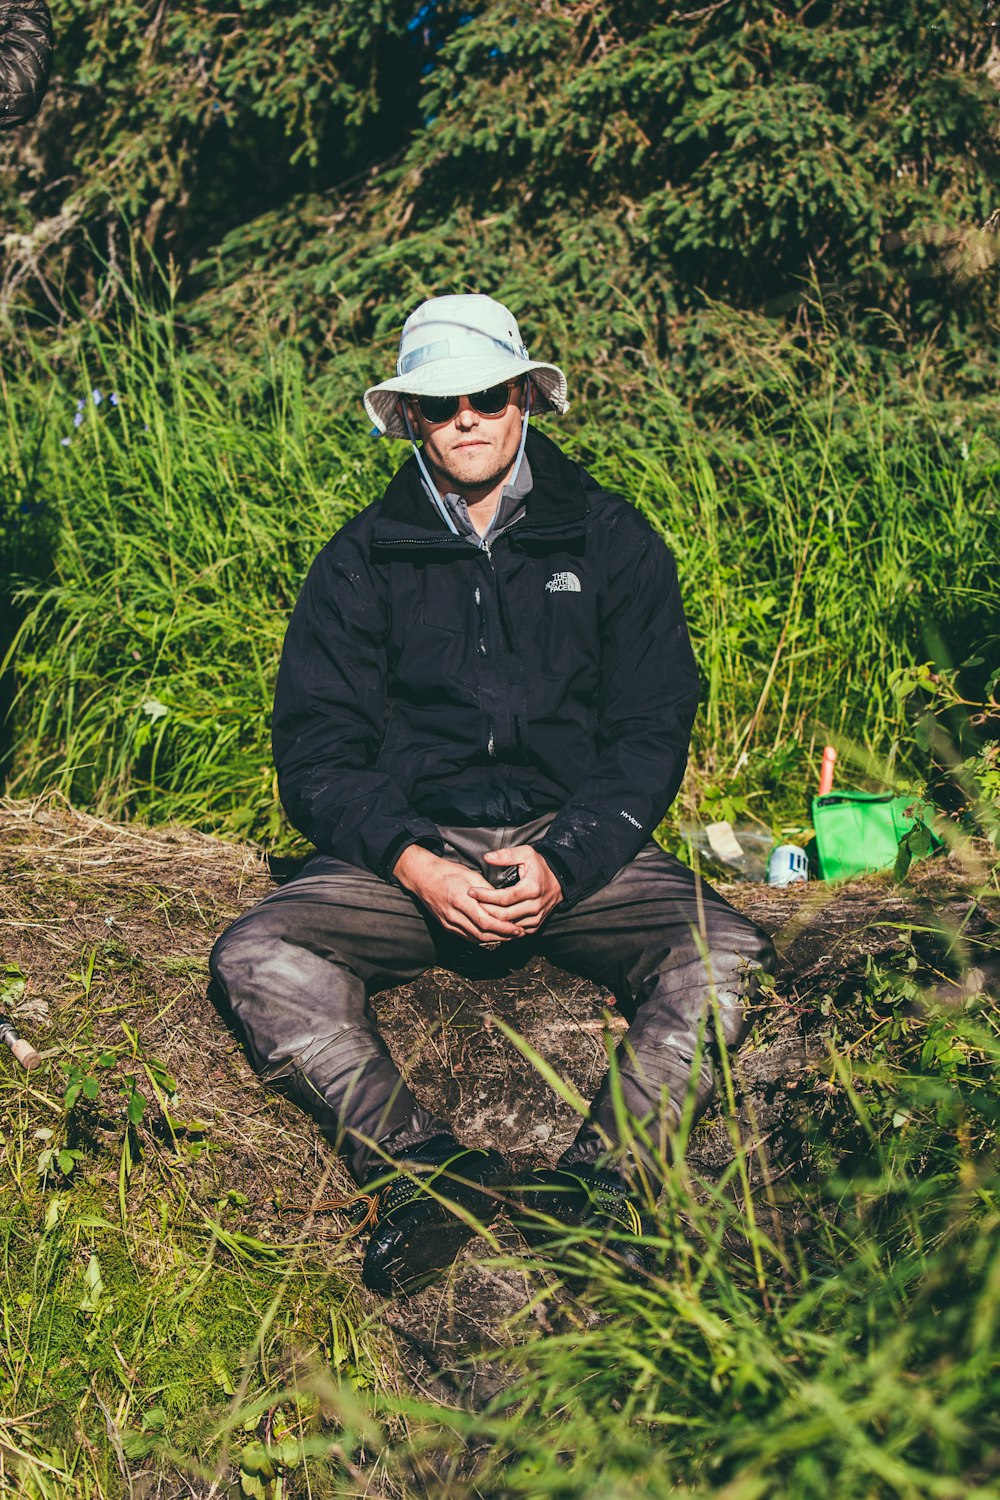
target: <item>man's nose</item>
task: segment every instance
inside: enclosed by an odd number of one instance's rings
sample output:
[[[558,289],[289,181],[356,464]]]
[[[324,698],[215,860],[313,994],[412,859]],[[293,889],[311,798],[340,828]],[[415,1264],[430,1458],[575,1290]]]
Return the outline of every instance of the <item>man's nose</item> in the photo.
[[[455,423],[466,430],[478,424],[479,415],[471,404],[468,396],[459,396],[459,408],[454,419]]]

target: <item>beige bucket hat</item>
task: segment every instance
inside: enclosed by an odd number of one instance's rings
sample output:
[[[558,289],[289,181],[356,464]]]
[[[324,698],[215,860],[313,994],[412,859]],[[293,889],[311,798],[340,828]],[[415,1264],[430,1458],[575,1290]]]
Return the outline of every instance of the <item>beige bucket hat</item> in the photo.
[[[434,297],[421,303],[403,324],[395,377],[365,390],[364,405],[377,430],[388,437],[410,438],[399,404],[400,395],[461,395],[474,393],[529,372],[536,395],[531,410],[564,413],[569,409],[566,375],[555,365],[531,360],[512,312],[501,303],[480,293]]]

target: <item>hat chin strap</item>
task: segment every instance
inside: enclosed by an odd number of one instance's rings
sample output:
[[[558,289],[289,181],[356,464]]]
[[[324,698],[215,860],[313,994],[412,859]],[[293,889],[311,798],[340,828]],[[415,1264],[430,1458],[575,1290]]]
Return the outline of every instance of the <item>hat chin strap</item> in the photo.
[[[428,495],[433,505],[451,533],[457,536],[459,532],[444,502],[431,478],[416,438],[405,399],[400,404],[409,439]],[[524,454],[531,408],[532,386],[528,379],[525,406],[521,421],[521,435],[515,463],[510,478],[507,482],[508,486],[515,483],[519,473]]]
[[[508,487],[516,482],[524,455],[531,407],[532,387],[530,379],[527,379],[526,386],[525,407],[522,415],[521,436],[516,459],[510,478],[507,482]]]
[[[417,442],[405,399],[401,399],[400,403],[410,442],[430,500],[452,534],[459,535],[458,529],[432,480]]]

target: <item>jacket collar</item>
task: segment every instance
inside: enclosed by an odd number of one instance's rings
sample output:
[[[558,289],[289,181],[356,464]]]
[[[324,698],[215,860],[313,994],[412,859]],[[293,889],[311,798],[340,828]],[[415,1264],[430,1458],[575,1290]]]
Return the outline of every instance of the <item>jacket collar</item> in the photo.
[[[529,427],[526,449],[534,483],[525,500],[525,517],[520,526],[575,535],[584,533],[590,509],[586,491],[596,487],[582,467],[567,458],[553,441]],[[388,484],[374,528],[375,540],[401,540],[406,535],[451,539],[451,535],[428,499],[415,458],[411,455]]]

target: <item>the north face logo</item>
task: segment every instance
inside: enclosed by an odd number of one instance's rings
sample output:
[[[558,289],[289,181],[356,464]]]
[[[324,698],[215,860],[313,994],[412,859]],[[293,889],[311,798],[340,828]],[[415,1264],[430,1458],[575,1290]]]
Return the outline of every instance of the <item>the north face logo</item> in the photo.
[[[581,586],[579,578],[573,572],[556,572],[550,579],[545,586],[547,592],[581,592]]]

